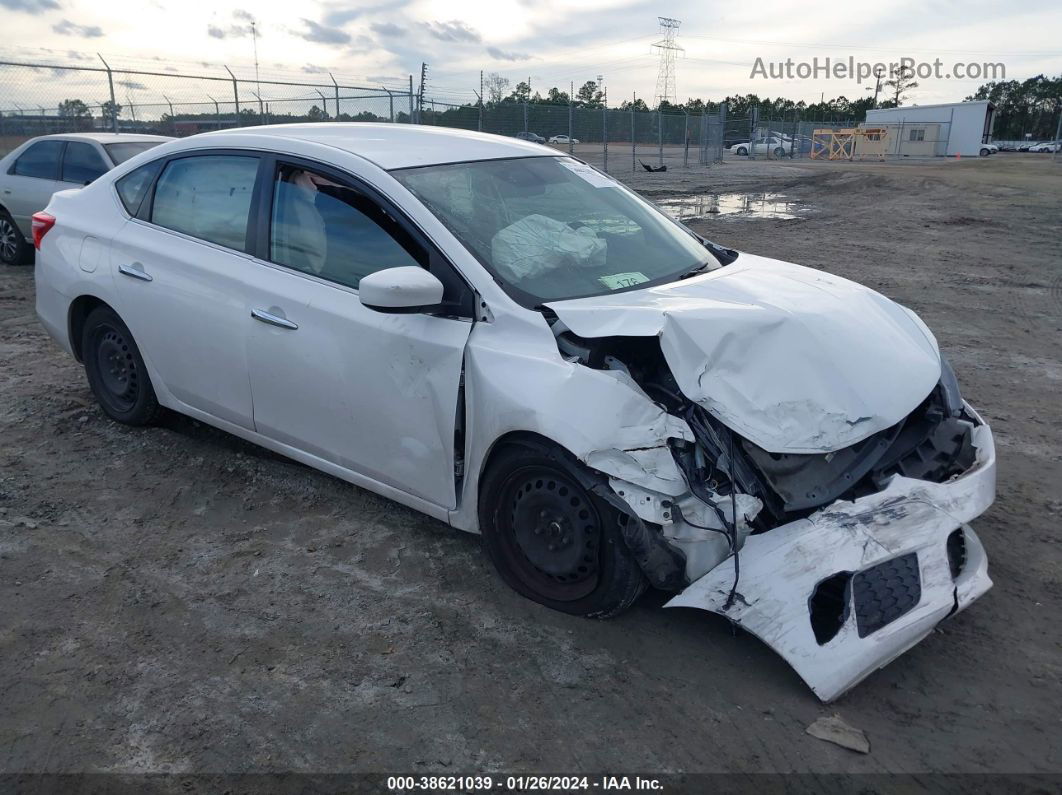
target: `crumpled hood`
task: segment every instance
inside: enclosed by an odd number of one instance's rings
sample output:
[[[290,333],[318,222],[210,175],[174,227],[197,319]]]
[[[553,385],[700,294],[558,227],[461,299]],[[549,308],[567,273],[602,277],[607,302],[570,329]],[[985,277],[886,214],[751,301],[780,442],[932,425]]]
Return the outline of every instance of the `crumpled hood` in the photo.
[[[928,395],[941,376],[940,354],[934,337],[914,313],[864,286],[820,271],[744,253],[734,263],[701,276],[647,289],[546,304],[574,334],[588,338],[615,336],[659,336],[663,354],[682,392],[740,435],[771,453],[815,454],[841,449],[899,422]]]

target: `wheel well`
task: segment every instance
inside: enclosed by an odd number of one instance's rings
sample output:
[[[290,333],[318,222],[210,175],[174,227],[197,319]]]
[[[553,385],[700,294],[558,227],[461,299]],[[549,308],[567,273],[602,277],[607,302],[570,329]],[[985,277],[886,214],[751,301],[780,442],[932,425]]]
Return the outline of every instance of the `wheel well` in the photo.
[[[77,361],[82,363],[81,337],[85,322],[90,313],[98,307],[103,306],[110,308],[108,304],[95,296],[83,295],[74,300],[71,304],[69,312],[68,325],[71,348]]]
[[[575,458],[564,446],[545,436],[531,431],[511,431],[498,438],[493,444],[485,457],[479,472],[479,483],[482,484],[483,479],[493,464],[496,458],[508,448],[515,447],[522,447],[543,450],[549,450],[559,448]]]

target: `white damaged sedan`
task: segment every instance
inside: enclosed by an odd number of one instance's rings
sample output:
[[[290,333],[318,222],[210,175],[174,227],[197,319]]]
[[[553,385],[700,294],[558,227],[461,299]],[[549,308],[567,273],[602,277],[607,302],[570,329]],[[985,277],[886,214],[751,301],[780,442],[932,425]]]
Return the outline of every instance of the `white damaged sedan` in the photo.
[[[482,536],[487,553],[504,580],[524,596],[557,610],[593,617],[616,616],[651,586],[676,593],[668,604],[718,612],[762,639],[786,659],[821,698],[829,701],[906,650],[991,587],[983,548],[969,525],[995,498],[995,457],[991,430],[963,398],[932,334],[912,312],[859,285],[823,272],[735,251],[703,240],[606,175],[569,156],[510,138],[418,126],[327,123],[223,131],[164,144],[128,162],[79,191],[58,193],[34,221],[38,314],[54,340],[84,364],[89,385],[107,416],[135,426],[152,422],[163,408],[181,412]]]

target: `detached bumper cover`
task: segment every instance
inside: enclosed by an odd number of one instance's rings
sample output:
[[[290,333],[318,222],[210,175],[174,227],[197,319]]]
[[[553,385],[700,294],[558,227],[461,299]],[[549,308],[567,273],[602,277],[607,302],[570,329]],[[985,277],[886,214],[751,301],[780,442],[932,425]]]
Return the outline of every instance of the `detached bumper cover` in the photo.
[[[726,608],[734,577],[733,560],[724,561],[667,603],[667,607],[695,607],[724,615],[768,644],[789,663],[823,701],[833,700],[876,670],[884,666],[928,635],[939,622],[969,605],[991,587],[984,549],[967,522],[984,512],[995,498],[995,448],[990,428],[982,422],[973,430],[977,460],[965,474],[941,484],[896,476],[884,491],[850,502],[837,502],[808,517],[748,538],[740,553],[740,579],[734,604]],[[813,626],[811,606],[818,588],[825,583],[836,589],[836,625],[825,632]]]

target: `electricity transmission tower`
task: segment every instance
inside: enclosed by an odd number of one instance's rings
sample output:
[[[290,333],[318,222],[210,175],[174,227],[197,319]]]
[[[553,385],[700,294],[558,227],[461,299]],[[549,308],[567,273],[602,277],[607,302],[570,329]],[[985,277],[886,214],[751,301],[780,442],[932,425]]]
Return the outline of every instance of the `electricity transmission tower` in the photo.
[[[664,38],[650,46],[659,51],[660,57],[656,91],[656,99],[658,104],[665,101],[670,102],[677,100],[676,81],[676,63],[677,53],[685,51],[675,41],[681,21],[673,18],[659,17],[660,31]]]

